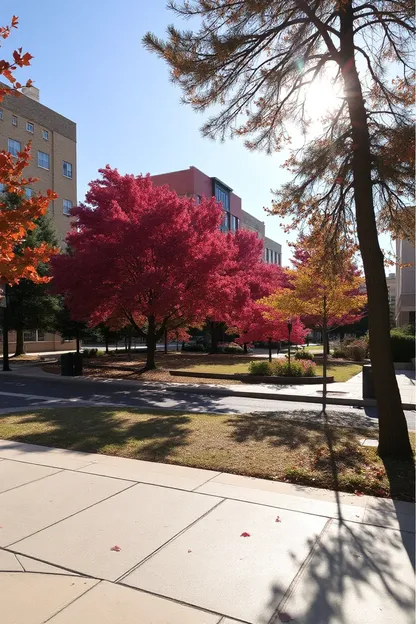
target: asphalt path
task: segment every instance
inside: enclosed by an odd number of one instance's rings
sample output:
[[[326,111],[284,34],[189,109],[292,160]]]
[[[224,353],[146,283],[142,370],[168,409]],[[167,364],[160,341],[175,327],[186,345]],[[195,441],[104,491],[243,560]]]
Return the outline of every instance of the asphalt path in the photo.
[[[321,410],[318,404],[303,403],[232,396],[220,396],[207,392],[203,394],[173,390],[167,386],[158,388],[133,386],[119,382],[113,384],[111,381],[82,381],[75,379],[61,381],[60,376],[42,379],[20,376],[16,374],[0,373],[0,414],[15,409],[50,407],[61,405],[90,405],[120,407],[134,407],[142,409],[164,409],[206,413],[272,413],[276,416],[288,419],[312,420],[318,417]],[[328,410],[332,420],[348,426],[356,424],[377,426],[377,412],[375,408],[358,408],[331,405]],[[410,431],[416,429],[415,412],[405,412]]]

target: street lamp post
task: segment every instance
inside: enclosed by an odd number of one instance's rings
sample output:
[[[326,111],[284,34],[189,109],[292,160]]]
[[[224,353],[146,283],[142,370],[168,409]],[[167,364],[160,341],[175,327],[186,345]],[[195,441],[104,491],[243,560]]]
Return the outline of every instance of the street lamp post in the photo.
[[[288,335],[288,360],[289,370],[290,372],[291,364],[291,339],[292,323],[290,319],[289,319],[287,323]]]

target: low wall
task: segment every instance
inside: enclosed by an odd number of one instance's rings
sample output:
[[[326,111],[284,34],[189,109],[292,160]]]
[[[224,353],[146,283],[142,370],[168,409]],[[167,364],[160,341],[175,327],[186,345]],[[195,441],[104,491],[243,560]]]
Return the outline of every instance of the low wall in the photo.
[[[246,374],[230,374],[208,373],[172,370],[169,371],[170,375],[175,376],[196,378],[209,379],[223,379],[241,381],[248,383],[262,383],[280,385],[295,385],[318,384],[322,384],[324,381],[324,377],[320,376],[310,377],[294,377],[272,376],[262,376]],[[326,376],[326,383],[334,383],[334,377],[332,376]]]

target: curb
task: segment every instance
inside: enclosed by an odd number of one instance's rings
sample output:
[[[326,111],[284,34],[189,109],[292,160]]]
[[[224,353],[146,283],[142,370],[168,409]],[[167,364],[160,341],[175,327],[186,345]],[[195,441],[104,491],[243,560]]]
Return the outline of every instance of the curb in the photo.
[[[59,375],[53,375],[46,373],[35,375],[30,373],[26,374],[19,371],[12,371],[12,376],[44,380],[53,377],[55,382],[62,383],[71,383],[75,381],[84,383],[97,382],[117,387],[132,387],[137,389],[150,390],[168,390],[174,392],[181,392],[206,395],[227,396],[231,397],[234,396],[259,399],[281,401],[289,401],[301,403],[322,404],[322,398],[313,396],[293,394],[282,394],[271,392],[260,392],[240,390],[229,390],[226,388],[217,388],[207,385],[206,387],[181,385],[167,382],[158,384],[153,382],[142,382],[126,380],[112,380],[107,378],[95,377],[63,377]],[[376,399],[342,398],[326,397],[326,405],[337,405],[355,407],[376,407]],[[416,405],[412,403],[402,403],[403,410],[416,410]]]

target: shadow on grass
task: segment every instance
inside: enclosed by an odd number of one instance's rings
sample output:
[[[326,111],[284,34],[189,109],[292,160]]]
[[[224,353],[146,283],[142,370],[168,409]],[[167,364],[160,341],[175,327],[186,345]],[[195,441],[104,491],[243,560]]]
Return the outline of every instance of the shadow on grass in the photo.
[[[92,453],[116,454],[149,461],[165,461],[175,449],[186,445],[190,431],[187,425],[190,420],[187,415],[179,412],[169,415],[145,415],[137,414],[137,421],[133,416],[126,420],[115,415],[123,409],[113,408],[90,409],[86,408],[64,409],[49,409],[31,413],[30,417],[26,416],[21,417],[22,426],[26,428],[32,424],[36,426],[45,426],[44,431],[13,434],[7,437],[8,440],[21,441],[26,443]],[[20,418],[15,413],[14,418]]]

